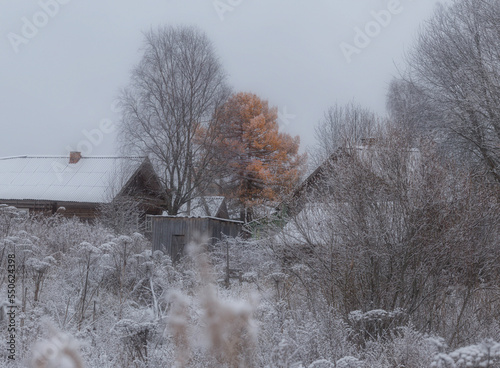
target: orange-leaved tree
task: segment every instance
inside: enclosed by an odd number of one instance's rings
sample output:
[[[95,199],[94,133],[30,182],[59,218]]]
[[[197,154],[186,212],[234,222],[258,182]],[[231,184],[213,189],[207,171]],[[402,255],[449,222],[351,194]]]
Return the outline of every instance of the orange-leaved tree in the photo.
[[[264,204],[274,204],[291,191],[299,180],[304,168],[306,155],[298,153],[300,140],[298,136],[292,137],[288,134],[279,132],[277,108],[269,108],[268,102],[251,93],[239,93],[234,95],[224,104],[219,112],[220,124],[220,137],[218,144],[232,194],[241,203],[242,215],[247,222],[252,219],[254,206]]]

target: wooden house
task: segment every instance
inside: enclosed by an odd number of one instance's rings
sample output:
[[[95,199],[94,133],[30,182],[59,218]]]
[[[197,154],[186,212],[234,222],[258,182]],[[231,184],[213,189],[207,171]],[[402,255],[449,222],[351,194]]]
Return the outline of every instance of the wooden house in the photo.
[[[387,148],[376,144],[377,142],[373,137],[361,140],[363,145],[351,147],[340,147],[318,167],[295,189],[293,193],[280,204],[277,209],[276,215],[285,220],[282,224],[286,224],[287,220],[296,216],[313,202],[321,202],[321,198],[326,194],[331,194],[335,192],[336,188],[331,186],[329,179],[335,171],[334,167],[342,160],[347,158],[360,161],[370,167],[372,178],[372,182],[380,182],[380,186],[384,185],[380,177],[384,175],[381,163],[385,154],[391,151]],[[404,152],[408,155],[409,165],[408,175],[410,181],[413,170],[412,168],[417,166],[420,161],[420,151],[415,148],[403,148]]]
[[[153,251],[160,250],[169,255],[174,262],[179,260],[184,253],[186,245],[197,240],[198,237],[205,236],[209,238],[209,244],[214,244],[225,236],[236,237],[241,234],[243,222],[212,217],[193,217],[171,216],[150,216],[152,225],[152,229]]]
[[[70,217],[76,216],[85,220],[92,220],[99,215],[100,206],[117,200],[121,198],[133,198],[137,200],[143,213],[152,215],[161,214],[158,200],[162,186],[148,158],[144,157],[111,157],[107,156],[91,157],[84,157],[78,152],[71,152],[69,157],[61,156],[21,156],[0,158],[0,204],[5,204],[13,206],[31,213],[53,214],[57,212]]]

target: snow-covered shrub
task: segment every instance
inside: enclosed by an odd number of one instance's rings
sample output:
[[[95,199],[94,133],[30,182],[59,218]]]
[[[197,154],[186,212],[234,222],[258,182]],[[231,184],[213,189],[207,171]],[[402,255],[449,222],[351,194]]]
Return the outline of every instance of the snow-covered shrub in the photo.
[[[277,346],[273,349],[272,356],[272,367],[281,368],[297,368],[302,367],[302,363],[298,355],[300,348],[295,342],[286,339],[282,339]]]
[[[362,358],[365,365],[362,367],[400,367],[423,368],[428,368],[432,362],[432,358],[439,350],[437,345],[432,342],[440,339],[430,337],[417,331],[411,326],[405,326],[397,328],[390,332],[390,338],[367,341],[365,347],[358,352]]]
[[[217,280],[225,281],[227,265],[229,262],[229,268],[241,271],[243,282],[254,282],[258,279],[262,280],[263,277],[271,272],[279,270],[276,266],[276,262],[273,257],[272,251],[269,247],[266,240],[247,239],[226,237],[209,248],[211,262],[217,275]]]
[[[99,207],[100,216],[99,221],[107,228],[111,230],[116,234],[121,235],[129,235],[135,232],[144,230],[143,218],[141,221],[141,216],[143,213],[140,206],[140,202],[136,198],[124,196],[118,196],[109,203],[101,204]]]
[[[335,366],[338,368],[359,368],[363,367],[363,362],[356,358],[351,356],[347,356],[342,358],[337,361]]]
[[[153,318],[150,319],[140,320],[121,319],[113,328],[117,333],[124,347],[126,354],[128,354],[131,361],[139,360],[146,363],[148,355],[148,343],[155,332],[156,324]]]
[[[500,277],[500,253],[498,245],[500,209],[497,189],[492,190],[490,184],[461,169],[457,163],[441,158],[431,144],[423,141],[419,149],[395,131],[368,147],[347,147],[328,163],[307,189],[297,210],[302,209],[287,225],[276,241],[274,248],[282,263],[282,272],[295,276],[296,285],[294,293],[305,292],[310,300],[324,301],[331,307],[337,309],[346,320],[352,311],[404,309],[406,315],[402,322],[411,321],[418,330],[443,336],[452,346],[469,342],[497,323],[486,310],[499,307],[498,284]],[[358,334],[362,340],[386,334],[386,323],[397,327],[401,322],[380,319],[355,328],[365,329],[366,333]]]
[[[500,366],[500,343],[490,339],[484,341],[481,343],[460,348],[450,353],[440,353],[436,355],[430,367],[443,368],[464,368],[468,367],[475,368],[494,368]]]
[[[0,204],[0,238],[10,235],[11,231],[18,229],[21,224],[27,220],[27,213],[20,210],[15,207],[6,205],[4,204]]]
[[[279,354],[278,348],[281,342],[287,346],[284,352],[289,358],[279,358],[287,360],[290,365],[300,362],[306,367],[315,361],[323,359],[333,362],[347,355],[356,354],[356,348],[348,338],[348,327],[336,311],[321,308],[321,306],[317,306],[315,313],[306,309],[307,304],[292,310],[280,303],[279,308],[272,300],[263,299],[256,311],[256,317],[259,328],[259,355],[260,365],[273,367]]]
[[[382,338],[389,338],[392,332],[399,326],[400,326],[405,316],[404,311],[397,309],[393,311],[387,311],[378,309],[365,312],[357,310],[350,313],[349,312],[348,319],[349,326],[352,332],[351,339],[360,345],[364,345],[367,341]]]

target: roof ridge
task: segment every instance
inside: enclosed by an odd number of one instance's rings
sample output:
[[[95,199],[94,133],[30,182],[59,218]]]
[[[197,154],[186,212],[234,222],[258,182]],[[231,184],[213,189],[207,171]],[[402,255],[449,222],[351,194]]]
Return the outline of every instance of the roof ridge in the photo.
[[[29,156],[25,155],[20,155],[18,156],[12,156],[0,157],[0,160],[14,159],[17,158],[26,158]]]
[[[111,158],[115,159],[116,158],[121,158],[140,159],[144,159],[148,156],[106,156],[102,155],[104,156],[82,156],[81,159],[83,159],[88,158],[86,159],[92,158],[96,158],[100,159],[107,158]],[[63,156],[66,157],[70,157],[68,156]]]
[[[4,160],[24,158],[33,158],[37,159],[42,158],[60,158],[69,159],[69,154],[68,156],[58,155],[19,155],[15,156],[12,156],[0,157],[0,160]],[[101,156],[82,156],[81,159],[145,159],[148,157],[146,156],[107,156],[103,155]]]

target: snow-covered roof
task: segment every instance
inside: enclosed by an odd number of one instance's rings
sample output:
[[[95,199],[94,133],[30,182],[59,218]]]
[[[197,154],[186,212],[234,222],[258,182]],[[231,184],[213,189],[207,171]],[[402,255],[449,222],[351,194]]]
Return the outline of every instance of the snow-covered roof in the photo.
[[[146,159],[145,157],[112,157],[108,156],[92,157],[81,157],[79,161],[73,164],[69,164],[69,156],[18,156],[12,157],[0,158],[0,199],[7,200],[36,200],[103,203],[110,202],[122,189]]]
[[[195,217],[215,217],[219,211],[224,201],[225,197],[223,196],[203,196],[191,199],[191,210],[189,215]],[[184,204],[179,211],[181,216],[187,214],[187,204]]]
[[[149,215],[147,216],[151,218],[166,219],[208,219],[220,221],[233,223],[244,224],[244,222],[239,220],[220,218],[212,216],[201,216],[173,215],[169,215],[165,213],[164,211],[162,215]]]

